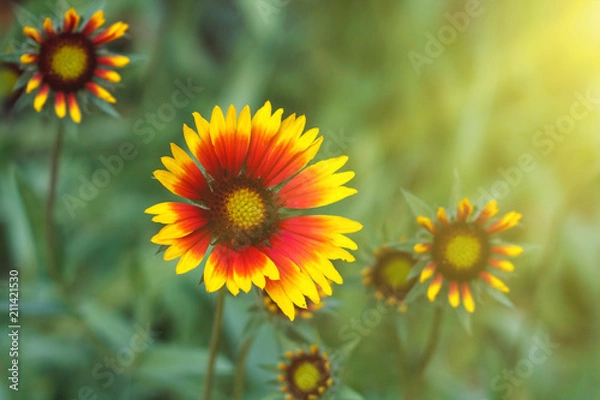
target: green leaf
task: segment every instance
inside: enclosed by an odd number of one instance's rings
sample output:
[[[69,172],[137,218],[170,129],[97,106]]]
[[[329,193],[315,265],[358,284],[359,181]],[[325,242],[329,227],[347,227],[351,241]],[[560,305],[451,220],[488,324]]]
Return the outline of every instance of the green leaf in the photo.
[[[20,58],[19,54],[13,51],[12,52],[0,53],[0,61],[17,64],[20,62]]]
[[[12,5],[15,15],[17,21],[22,27],[26,26],[30,26],[34,27],[38,26],[40,22],[39,18],[38,18],[24,7],[16,3],[12,3]]]
[[[111,116],[117,119],[119,119],[122,117],[120,115],[113,106],[109,103],[97,97],[92,95],[93,96],[89,96],[90,101],[97,107],[102,111]]]
[[[422,200],[408,191],[402,188],[402,193],[410,208],[412,212],[415,217],[424,216],[429,218],[433,218],[435,214],[434,213],[433,209]]]
[[[493,298],[500,303],[510,308],[514,308],[514,305],[510,299],[503,293],[487,285],[485,285],[485,291]]]
[[[18,90],[24,87],[31,78],[33,75],[33,73],[27,72],[21,75],[17,80],[12,90],[13,92]]]
[[[454,178],[450,193],[450,205],[451,207],[455,207],[459,202],[462,198],[462,184],[459,173],[457,169],[454,169],[454,173],[453,176]]]
[[[143,332],[147,332],[147,329],[138,324],[132,323],[128,321],[113,310],[101,304],[95,300],[91,299],[81,303],[78,310],[86,324],[99,336],[103,338],[115,347],[121,347],[128,346],[133,337],[137,334],[141,335]]]
[[[96,11],[100,10],[104,10],[106,7],[106,0],[93,0],[86,10],[81,15],[83,21],[87,22]]]
[[[457,315],[460,323],[463,328],[469,336],[472,336],[472,323],[471,314],[469,313],[465,310],[461,308],[456,310]]]
[[[37,259],[40,264],[43,262],[46,247],[45,242],[44,204],[42,200],[19,172],[15,169],[14,174],[14,180],[16,185],[18,196],[27,220],[31,234],[32,240],[35,246]]]
[[[335,392],[334,397],[337,400],[364,400],[364,397],[362,395],[345,385],[343,385]]]
[[[138,367],[135,372],[140,378],[152,381],[167,388],[173,385],[173,381],[180,377],[193,377],[197,378],[205,374],[208,360],[208,353],[207,349],[200,349],[196,347],[188,347],[177,345],[155,344],[142,353],[141,352]],[[232,373],[233,369],[231,362],[221,356],[218,356],[215,365],[215,373],[218,375],[227,375]]]

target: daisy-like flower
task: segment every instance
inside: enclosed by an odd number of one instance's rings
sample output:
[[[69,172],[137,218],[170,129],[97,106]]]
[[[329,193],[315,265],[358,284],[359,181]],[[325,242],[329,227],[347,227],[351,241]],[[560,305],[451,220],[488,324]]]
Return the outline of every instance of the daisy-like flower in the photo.
[[[385,247],[375,251],[375,260],[372,266],[364,269],[362,272],[363,278],[363,283],[368,286],[372,286],[375,291],[375,297],[379,300],[383,300],[392,305],[398,305],[399,311],[405,311],[406,307],[403,303],[406,296],[416,282],[418,278],[409,278],[410,271],[417,262],[412,253]]]
[[[71,119],[76,123],[81,122],[81,112],[78,98],[89,93],[109,103],[116,103],[115,99],[102,85],[106,83],[119,82],[122,78],[114,69],[129,64],[129,57],[111,54],[104,49],[104,45],[123,36],[128,28],[127,24],[119,22],[99,31],[105,22],[103,10],[97,11],[86,21],[81,21],[81,16],[72,8],[66,12],[62,21],[54,21],[48,17],[44,20],[41,29],[27,26],[22,30],[29,40],[26,48],[20,57],[20,61],[26,71],[33,72],[33,77],[27,82],[26,93],[30,93],[37,89],[33,104],[36,111],[40,112],[47,101],[51,92],[54,94],[54,104],[56,115],[60,118],[64,118],[68,109]]]
[[[318,305],[320,298],[315,283],[329,296],[332,292],[329,280],[341,284],[343,279],[330,261],[337,259],[351,262],[356,259],[345,249],[356,250],[356,244],[344,235],[362,229],[359,223],[340,216],[317,215],[291,216],[288,209],[308,209],[328,205],[356,193],[355,189],[342,186],[354,177],[354,172],[336,172],[348,161],[346,155],[307,165],[317,154],[323,139],[316,128],[304,132],[305,117],[292,115],[282,121],[282,108],[273,113],[269,101],[253,117],[247,105],[237,117],[235,108],[231,105],[225,117],[219,107],[214,107],[210,122],[194,112],[196,131],[184,124],[185,143],[202,168],[178,145],[171,144],[172,157],[163,157],[162,161],[167,169],[155,171],[154,176],[170,191],[193,202],[189,204],[172,202],[160,203],[145,211],[154,215],[153,221],[168,225],[152,238],[153,243],[169,246],[164,255],[165,261],[180,258],[175,270],[179,275],[198,267],[210,245],[214,246],[204,266],[204,282],[208,292],[215,292],[225,285],[234,296],[242,290],[247,293],[254,284],[265,291],[290,319],[294,319],[296,306],[307,309],[306,297]]]
[[[278,376],[278,380],[282,383],[281,391],[285,393],[285,400],[316,400],[322,397],[325,392],[333,385],[331,366],[328,356],[325,352],[321,352],[318,347],[313,345],[308,353],[300,349],[296,353],[290,352],[285,353],[288,362],[279,363],[278,369],[283,372]]]
[[[416,244],[413,251],[423,255],[429,262],[420,274],[420,282],[422,283],[433,277],[427,291],[428,298],[433,302],[440,291],[444,280],[448,281],[448,302],[455,308],[459,306],[461,298],[465,309],[472,313],[475,307],[471,286],[476,280],[481,280],[490,286],[503,292],[508,292],[509,288],[497,277],[493,274],[493,270],[509,272],[514,270],[514,264],[506,258],[520,255],[523,251],[522,247],[515,245],[506,245],[498,243],[493,236],[517,225],[521,217],[521,213],[511,212],[500,218],[493,218],[498,212],[498,206],[495,200],[490,201],[480,212],[475,212],[468,199],[465,198],[459,202],[456,215],[450,218],[443,207],[438,209],[435,222],[424,216],[417,217],[417,223],[429,232],[432,241]]]

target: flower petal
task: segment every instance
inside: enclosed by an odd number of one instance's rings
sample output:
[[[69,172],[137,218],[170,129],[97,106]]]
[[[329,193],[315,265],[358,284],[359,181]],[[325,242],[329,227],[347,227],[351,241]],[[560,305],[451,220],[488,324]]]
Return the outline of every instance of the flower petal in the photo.
[[[92,43],[95,45],[103,44],[117,39],[124,36],[129,26],[122,22],[116,22],[97,35],[92,39]]]
[[[469,313],[473,313],[475,309],[475,303],[470,289],[468,283],[464,282],[462,283],[461,284],[461,292],[462,296],[463,304],[465,308]]]
[[[432,262],[426,266],[422,271],[420,275],[420,282],[422,283],[429,279],[436,272],[437,266],[435,262]]]
[[[484,281],[490,286],[501,291],[506,293],[510,291],[508,287],[499,279],[493,275],[485,271],[483,271],[479,273],[480,278]]]
[[[437,219],[441,224],[446,225],[448,224],[448,220],[446,211],[443,207],[439,207],[437,211],[436,216]]]
[[[98,64],[110,66],[118,68],[123,67],[129,64],[130,60],[128,57],[120,55],[111,55],[109,56],[100,56],[97,60]]]
[[[491,252],[495,254],[514,257],[521,255],[524,250],[521,246],[515,245],[504,245],[500,246],[494,246],[491,248]]]
[[[48,84],[43,84],[42,86],[36,95],[34,99],[34,104],[33,102],[34,109],[39,113],[42,109],[47,100],[50,88]]]
[[[432,220],[426,217],[422,216],[418,216],[417,219],[417,223],[422,227],[429,231],[429,232],[434,233],[436,232],[435,226]]]
[[[34,54],[26,53],[22,55],[21,54],[20,61],[23,64],[30,64],[34,63],[38,61],[38,55]]]
[[[41,44],[43,40],[41,35],[39,31],[35,28],[27,26],[26,25],[23,29],[23,31],[24,35],[33,40],[36,42]]]
[[[99,85],[94,82],[88,82],[84,85],[90,92],[99,98],[110,103],[115,103],[116,99],[105,89]]]
[[[39,87],[43,80],[43,74],[41,73],[37,73],[28,81],[26,89],[26,93],[28,94],[30,93],[38,87]]]
[[[520,213],[514,212],[510,212],[504,216],[491,224],[486,228],[486,232],[491,235],[491,234],[495,234],[504,231],[513,227],[517,225],[520,220],[522,216]]]
[[[100,27],[105,23],[104,13],[101,9],[92,15],[89,20],[85,25],[82,31],[82,34],[88,36]]]
[[[449,302],[453,308],[459,307],[460,303],[459,284],[455,281],[451,281],[449,284],[449,289],[448,294]]]
[[[76,97],[74,93],[68,93],[67,96],[67,101],[69,109],[69,113],[72,120],[76,123],[80,123],[81,121],[81,113]]]
[[[413,249],[415,253],[420,254],[426,253],[431,251],[432,247],[432,244],[428,243],[419,243],[415,245]]]
[[[431,302],[433,302],[437,296],[442,286],[443,279],[443,275],[439,272],[432,281],[428,288],[427,292],[427,296]]]
[[[48,37],[52,37],[55,36],[55,32],[52,20],[50,18],[46,18],[43,23],[43,28],[45,32]]]
[[[319,162],[303,170],[282,187],[278,194],[284,201],[284,205],[289,208],[313,208],[328,205],[336,202],[356,193],[356,189],[346,187],[342,186],[354,177],[354,172],[348,171],[349,172],[336,173],[348,160],[348,156],[341,156],[339,157],[330,159]]]
[[[61,119],[65,117],[66,113],[66,98],[64,93],[62,92],[57,92],[55,95],[55,111],[57,116]]]
[[[498,204],[496,200],[492,200],[489,202],[484,206],[476,220],[476,222],[480,225],[482,225],[492,218],[497,214],[499,210],[498,208]]]
[[[66,12],[64,16],[63,27],[64,32],[69,33],[71,33],[77,26],[80,20],[81,19],[73,7]]]
[[[111,70],[97,68],[96,70],[95,68],[94,74],[100,78],[113,83],[122,81],[121,80],[121,78],[120,74],[115,71]]]
[[[515,268],[513,263],[508,260],[493,259],[489,259],[487,263],[493,267],[506,272],[510,272],[514,271]]]
[[[466,221],[470,216],[473,210],[473,207],[469,200],[465,197],[459,202],[457,210],[457,219],[460,221]]]

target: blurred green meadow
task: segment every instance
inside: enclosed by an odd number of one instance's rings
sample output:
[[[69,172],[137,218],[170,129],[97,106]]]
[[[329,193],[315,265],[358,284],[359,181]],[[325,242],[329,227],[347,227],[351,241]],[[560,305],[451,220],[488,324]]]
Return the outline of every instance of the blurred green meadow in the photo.
[[[244,400],[283,399],[273,369],[286,351],[316,343],[334,356],[336,392],[333,398],[342,400],[449,399],[600,399],[600,116],[600,1],[588,0],[562,2],[503,0],[339,1],[311,0],[107,1],[104,8],[109,22],[124,21],[130,25],[128,36],[108,45],[112,51],[133,55],[134,62],[120,71],[124,79],[113,88],[119,119],[91,107],[79,126],[68,123],[59,171],[55,211],[58,231],[55,250],[61,263],[59,279],[47,273],[44,219],[51,153],[58,123],[49,103],[39,115],[28,101],[22,109],[9,111],[7,100],[15,77],[3,66],[0,72],[0,267],[2,318],[0,399],[54,400],[131,399],[200,399],[216,296],[205,292],[201,267],[185,275],[175,275],[175,261],[165,262],[149,239],[160,229],[143,210],[157,202],[177,200],[151,176],[172,142],[184,146],[182,124],[192,124],[194,110],[208,118],[213,106],[250,105],[253,113],[269,99],[275,108],[307,116],[307,127],[318,127],[325,140],[317,159],[348,154],[347,169],[357,173],[349,185],[360,193],[318,212],[343,215],[363,223],[363,231],[349,236],[359,244],[355,263],[335,262],[345,281],[311,320],[266,318],[261,296],[254,292],[226,298],[224,327],[216,369],[215,399],[232,399],[238,358],[247,349]],[[412,240],[418,227],[401,190],[408,190],[433,207],[455,207],[454,199],[468,196],[476,205],[497,197],[501,213],[515,210],[524,214],[520,226],[503,234],[505,240],[526,245],[527,253],[515,260],[516,270],[507,281],[512,308],[483,293],[467,330],[457,314],[448,309],[442,320],[440,342],[420,382],[400,364],[413,365],[425,349],[435,306],[423,297],[410,304],[407,313],[382,312],[370,289],[362,284],[360,271],[373,262],[373,250],[395,240]],[[9,271],[17,269],[19,279],[19,391],[10,390],[11,347],[8,294]],[[23,41],[18,12],[5,0],[0,4],[0,47],[8,51]],[[35,15],[56,18],[72,6],[82,12],[99,2],[80,0],[17,2]]]

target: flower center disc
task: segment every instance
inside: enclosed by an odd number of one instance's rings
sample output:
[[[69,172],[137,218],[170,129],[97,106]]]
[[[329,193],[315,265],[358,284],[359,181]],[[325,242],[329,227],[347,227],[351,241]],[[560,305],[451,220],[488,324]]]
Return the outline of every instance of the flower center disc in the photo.
[[[318,388],[321,378],[319,369],[315,365],[308,361],[305,361],[296,368],[293,374],[293,382],[297,388],[304,392],[311,392]]]
[[[458,235],[458,236],[451,238],[446,247],[445,254],[445,258],[459,270],[471,268],[478,260],[481,252],[481,244],[476,237],[465,235]]]
[[[402,288],[404,286],[412,265],[406,260],[402,258],[396,258],[389,261],[382,269],[381,274],[383,281],[391,288],[395,290]]]
[[[260,180],[251,179],[245,176],[233,177],[226,178],[213,187],[213,196],[206,200],[206,204],[213,213],[213,225],[214,233],[220,242],[226,242],[236,250],[241,249],[248,245],[264,245],[276,230],[278,226],[278,203],[276,195],[263,185]]]
[[[433,257],[441,272],[449,279],[460,281],[466,281],[471,280],[477,276],[480,271],[484,270],[490,253],[489,239],[485,231],[476,224],[464,222],[455,222],[442,228],[435,236],[433,246]]]
[[[244,230],[253,228],[261,224],[265,218],[265,206],[261,197],[258,193],[247,188],[242,188],[233,192],[226,198],[225,205],[227,216],[234,225]]]
[[[91,80],[96,66],[96,60],[94,47],[87,37],[79,33],[63,33],[47,40],[41,44],[39,60],[39,68],[44,77],[44,81],[48,83],[54,90],[68,92],[73,92],[83,88],[85,84]]]
[[[62,78],[66,80],[73,80],[80,76],[84,72],[87,62],[87,55],[84,49],[77,46],[65,45],[57,49],[52,56],[51,63],[51,69]]]

